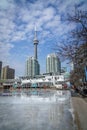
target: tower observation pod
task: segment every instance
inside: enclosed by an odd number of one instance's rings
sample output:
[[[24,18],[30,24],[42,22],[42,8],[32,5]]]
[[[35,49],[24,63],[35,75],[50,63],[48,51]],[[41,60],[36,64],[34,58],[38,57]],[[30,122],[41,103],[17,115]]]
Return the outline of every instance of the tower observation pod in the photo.
[[[34,42],[34,56],[36,60],[37,58],[37,46],[39,42],[37,38],[37,31],[35,26],[35,30],[34,39],[33,44]]]

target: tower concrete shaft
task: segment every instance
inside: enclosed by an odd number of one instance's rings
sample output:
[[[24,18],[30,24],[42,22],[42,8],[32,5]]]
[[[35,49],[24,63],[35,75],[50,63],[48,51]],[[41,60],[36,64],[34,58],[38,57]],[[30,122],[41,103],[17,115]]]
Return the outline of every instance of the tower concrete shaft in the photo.
[[[34,44],[34,56],[36,60],[37,58],[37,45],[39,44]]]
[[[37,32],[35,27],[35,32],[34,39],[33,44],[34,42],[34,56],[36,60],[37,58],[37,46],[39,42],[37,38]]]

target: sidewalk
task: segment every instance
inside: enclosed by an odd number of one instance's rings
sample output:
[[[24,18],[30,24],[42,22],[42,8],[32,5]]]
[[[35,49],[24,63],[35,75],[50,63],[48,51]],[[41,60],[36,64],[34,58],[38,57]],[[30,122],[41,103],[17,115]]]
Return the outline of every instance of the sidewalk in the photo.
[[[74,110],[75,118],[75,123],[77,124],[78,128],[78,130],[87,130],[87,98],[77,97],[72,97],[72,102]]]

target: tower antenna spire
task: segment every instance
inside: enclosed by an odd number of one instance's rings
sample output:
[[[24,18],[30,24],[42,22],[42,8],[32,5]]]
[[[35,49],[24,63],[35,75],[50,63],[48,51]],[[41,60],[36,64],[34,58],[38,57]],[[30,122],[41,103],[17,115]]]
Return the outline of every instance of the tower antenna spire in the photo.
[[[37,40],[37,29],[35,24],[34,32],[35,30],[34,40]]]
[[[35,26],[35,31],[37,31],[36,24]]]

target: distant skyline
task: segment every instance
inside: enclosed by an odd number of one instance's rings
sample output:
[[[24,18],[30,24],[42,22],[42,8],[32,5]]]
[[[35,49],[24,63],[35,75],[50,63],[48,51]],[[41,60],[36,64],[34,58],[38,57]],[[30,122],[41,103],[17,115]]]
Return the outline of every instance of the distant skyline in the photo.
[[[87,5],[87,0],[38,0],[0,0],[0,61],[2,61],[4,66],[7,65],[15,69],[16,75],[17,76],[23,76],[25,72],[25,64],[27,57],[34,56],[34,47],[33,43],[34,35],[35,24],[37,28],[37,36],[39,41],[38,48],[38,60],[40,64],[40,68],[41,72],[42,73],[46,72],[46,58],[48,54],[53,53],[54,53],[54,47],[55,43],[60,43],[61,39],[66,39],[68,36],[69,31],[71,31],[74,27],[75,29],[75,25],[70,23],[66,24],[68,23],[63,19],[66,17],[67,13],[73,13],[75,4],[80,10],[86,11]],[[66,66],[65,62],[64,65],[61,66]]]

